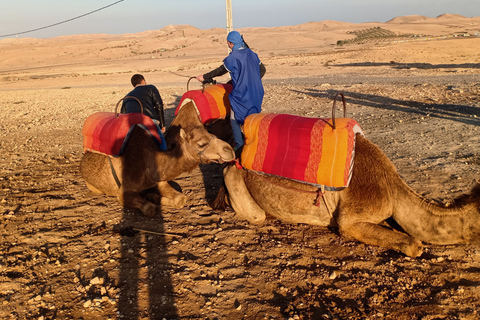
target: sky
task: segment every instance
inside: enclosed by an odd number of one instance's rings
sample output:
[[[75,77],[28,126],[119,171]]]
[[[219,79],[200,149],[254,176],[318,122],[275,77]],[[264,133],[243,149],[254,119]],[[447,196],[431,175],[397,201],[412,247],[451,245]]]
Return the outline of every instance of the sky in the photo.
[[[51,0],[0,0],[0,39],[20,37],[47,38],[65,35],[102,33],[109,34],[122,34],[161,29],[166,26],[187,24],[200,29],[226,28],[226,0],[83,0],[79,1]],[[233,28],[256,27],[272,27],[296,25],[313,21],[329,20],[358,23],[365,22],[385,22],[395,17],[409,15],[422,15],[433,18],[445,13],[458,14],[468,17],[480,17],[480,0],[289,0],[231,0],[232,4]]]

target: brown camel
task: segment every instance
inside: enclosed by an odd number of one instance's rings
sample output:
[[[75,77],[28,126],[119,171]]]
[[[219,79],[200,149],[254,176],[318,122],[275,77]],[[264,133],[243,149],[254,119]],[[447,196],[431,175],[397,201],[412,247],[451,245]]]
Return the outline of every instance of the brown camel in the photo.
[[[315,187],[276,177],[261,175],[252,171],[229,166],[224,169],[224,177],[228,195],[227,199],[238,216],[254,224],[261,224],[268,215],[286,222],[338,227],[341,234],[368,244],[381,246],[402,252],[408,256],[416,257],[422,254],[422,241],[433,244],[453,244],[480,243],[480,184],[475,185],[470,195],[464,195],[452,201],[447,206],[428,201],[417,194],[402,180],[393,164],[379,148],[361,135],[356,135],[355,160],[352,178],[349,186],[341,191],[326,191],[323,198],[318,199]],[[392,217],[404,232],[400,232],[387,226],[384,221]],[[222,197],[220,193],[216,205],[221,204]],[[320,199],[319,206],[313,204]]]
[[[98,153],[86,152],[80,163],[80,172],[90,190],[96,193],[101,193],[117,197],[123,206],[140,209],[147,216],[154,216],[156,211],[156,204],[165,205],[180,208],[185,205],[187,197],[170,186],[169,181],[174,179],[184,172],[189,172],[201,163],[233,161],[234,157],[233,149],[226,143],[206,131],[198,117],[194,106],[190,103],[182,108],[171,124],[165,135],[168,148],[167,151],[159,151],[151,137],[142,129],[137,126],[133,131],[125,151],[121,157],[111,158],[111,166],[109,157]],[[159,194],[151,194],[147,195],[148,200],[139,193],[143,191],[156,187]],[[118,178],[118,184],[114,176],[113,170]]]

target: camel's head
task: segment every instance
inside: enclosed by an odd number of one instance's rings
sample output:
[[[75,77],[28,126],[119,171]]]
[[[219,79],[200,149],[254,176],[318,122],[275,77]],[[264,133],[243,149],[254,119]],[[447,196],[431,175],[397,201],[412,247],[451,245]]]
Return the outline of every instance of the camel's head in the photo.
[[[463,207],[467,205],[473,205],[477,212],[480,214],[480,181],[477,181],[472,188],[470,193],[468,194],[463,194],[452,200],[445,205],[448,207]]]
[[[191,156],[190,159],[195,159],[202,163],[215,162],[228,162],[235,159],[235,155],[233,150],[229,144],[219,139],[207,131],[199,119],[196,107],[191,101],[182,107],[168,129],[165,135],[168,149],[173,149],[174,145],[180,144],[184,153]]]
[[[215,136],[207,132],[207,130],[202,126],[195,126],[180,129],[180,137],[185,143],[183,148],[185,152],[198,159],[202,163],[219,162],[217,163],[229,162],[235,159],[235,154],[231,146],[227,143],[219,139]]]

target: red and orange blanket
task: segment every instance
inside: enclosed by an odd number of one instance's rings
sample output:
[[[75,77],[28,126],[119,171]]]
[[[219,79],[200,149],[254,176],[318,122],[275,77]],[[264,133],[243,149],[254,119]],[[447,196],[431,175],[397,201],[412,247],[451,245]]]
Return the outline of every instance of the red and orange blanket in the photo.
[[[118,114],[111,112],[97,112],[87,117],[83,126],[82,133],[84,138],[83,143],[84,151],[89,151],[116,157],[122,155],[125,150],[133,128],[137,125],[148,132],[162,152],[167,149],[165,140],[159,127],[155,124],[151,118],[141,113]]]
[[[355,137],[357,133],[364,135],[359,125],[355,120],[348,118],[335,118],[335,130],[332,119],[309,118],[291,115],[270,113],[252,114],[246,118],[244,126],[245,144],[241,156],[241,165],[245,168],[270,175],[274,175],[317,186],[324,186],[331,187],[331,189],[347,187],[350,181],[353,167],[354,157]]]
[[[218,84],[205,87],[204,90],[189,90],[183,95],[175,112],[176,116],[182,106],[191,101],[194,103],[197,109],[200,120],[204,125],[209,123],[214,120],[224,118],[230,114],[230,104],[228,96],[233,87],[229,84]]]

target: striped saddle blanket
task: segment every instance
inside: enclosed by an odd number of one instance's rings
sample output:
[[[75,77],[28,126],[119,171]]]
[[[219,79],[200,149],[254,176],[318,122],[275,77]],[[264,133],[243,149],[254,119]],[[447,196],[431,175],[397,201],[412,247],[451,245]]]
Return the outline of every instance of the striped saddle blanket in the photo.
[[[217,84],[215,85],[206,86],[203,91],[201,90],[189,90],[183,95],[175,112],[176,116],[182,106],[191,101],[193,102],[197,109],[200,120],[204,125],[210,123],[214,120],[224,118],[230,114],[230,104],[228,95],[233,89],[232,85],[228,84]]]
[[[270,113],[251,114],[246,118],[244,126],[245,144],[241,156],[241,165],[245,168],[270,175],[278,176],[319,187],[324,186],[334,190],[349,186],[353,167],[354,157],[355,137],[357,133],[364,135],[359,125],[355,120],[348,118],[335,118],[335,130],[332,119],[309,118],[291,115]]]
[[[147,131],[162,152],[167,149],[165,140],[159,127],[155,124],[151,118],[141,113],[118,114],[118,118],[114,112],[97,112],[87,117],[82,129],[83,139],[83,145],[84,151],[89,151],[116,157],[121,156],[124,152],[132,131],[136,125]]]

